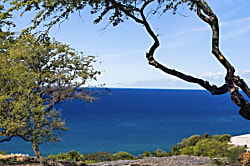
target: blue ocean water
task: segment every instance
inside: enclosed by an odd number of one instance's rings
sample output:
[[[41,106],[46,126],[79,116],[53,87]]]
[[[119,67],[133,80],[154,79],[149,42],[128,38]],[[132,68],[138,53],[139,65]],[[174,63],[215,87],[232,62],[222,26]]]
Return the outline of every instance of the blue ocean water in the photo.
[[[146,150],[153,151],[159,148],[163,150],[169,151],[171,147],[179,142],[184,138],[196,134],[210,133],[211,135],[216,134],[223,134],[228,133],[234,135],[250,132],[250,122],[242,118],[238,113],[238,109],[231,101],[229,95],[213,96],[208,92],[204,90],[180,90],[134,89],[111,89],[110,93],[106,92],[99,95],[99,99],[93,102],[89,103],[78,100],[66,101],[58,104],[56,108],[61,109],[63,116],[66,120],[67,126],[70,129],[64,133],[61,142],[57,143],[41,145],[40,147],[42,154],[47,155],[54,153],[67,152],[73,149],[85,153],[92,153],[98,151],[106,151],[111,152],[126,151],[136,155],[142,153]],[[33,155],[30,143],[26,143],[20,139],[14,139],[14,140],[0,144],[0,150],[16,153],[17,152],[25,153]]]

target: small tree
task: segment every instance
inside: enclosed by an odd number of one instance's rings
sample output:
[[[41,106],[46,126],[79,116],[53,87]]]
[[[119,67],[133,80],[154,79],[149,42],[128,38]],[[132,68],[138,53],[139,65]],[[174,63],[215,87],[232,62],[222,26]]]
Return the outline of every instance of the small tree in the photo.
[[[38,148],[38,145],[45,142],[51,142],[60,141],[59,137],[62,131],[66,130],[64,120],[62,120],[60,112],[54,108],[55,104],[66,99],[77,98],[88,100],[94,99],[86,89],[81,87],[90,79],[94,79],[98,72],[94,71],[91,64],[94,60],[94,56],[85,56],[66,45],[51,39],[47,36],[41,39],[37,39],[34,35],[27,34],[17,37],[12,33],[8,33],[0,31],[1,46],[0,67],[0,136],[0,142],[9,141],[14,137],[19,137],[26,141],[30,142],[37,158],[42,160],[42,156]]]
[[[123,151],[119,152],[118,152],[114,154],[113,155],[114,160],[130,160],[134,159],[134,156],[131,154],[127,152],[121,152]]]
[[[142,155],[142,158],[147,158],[151,156],[149,155],[151,155],[149,151],[145,151]]]
[[[166,157],[170,155],[166,152],[160,149],[155,150],[157,151],[152,152],[152,156],[155,157]]]

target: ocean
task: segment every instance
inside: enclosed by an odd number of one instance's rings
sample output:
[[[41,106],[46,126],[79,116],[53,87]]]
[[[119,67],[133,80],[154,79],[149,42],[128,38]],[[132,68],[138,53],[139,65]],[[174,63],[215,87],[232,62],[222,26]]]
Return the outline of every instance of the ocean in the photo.
[[[66,125],[69,129],[63,134],[61,142],[50,144],[44,144],[39,147],[43,155],[56,154],[62,152],[67,152],[74,150],[84,153],[93,153],[99,151],[105,151],[113,153],[120,151],[126,151],[135,155],[142,154],[145,150],[152,151],[159,149],[170,151],[171,147],[191,135],[209,133],[210,135],[219,134],[227,134],[236,135],[249,133],[250,129],[250,121],[244,119],[239,115],[237,106],[231,102],[229,94],[218,96],[212,96],[208,91],[202,90],[174,90],[152,89],[120,89],[110,88],[111,92],[104,91],[97,96],[99,99],[92,102],[86,102],[76,99],[59,103],[56,107],[61,110],[66,121]],[[34,155],[30,143],[27,143],[20,139],[16,138],[8,142],[0,143],[0,150],[10,153],[21,153]]]

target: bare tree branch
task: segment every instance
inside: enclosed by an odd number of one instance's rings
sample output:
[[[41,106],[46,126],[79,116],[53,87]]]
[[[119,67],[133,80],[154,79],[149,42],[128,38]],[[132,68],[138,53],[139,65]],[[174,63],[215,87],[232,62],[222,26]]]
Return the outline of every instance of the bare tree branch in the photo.
[[[209,24],[213,33],[212,34],[212,52],[220,63],[226,68],[227,72],[225,79],[225,83],[227,84],[228,89],[230,93],[232,102],[233,102],[240,107],[239,113],[245,118],[249,120],[250,120],[250,106],[247,100],[240,94],[238,90],[239,88],[237,87],[240,87],[247,96],[250,97],[250,90],[244,80],[239,77],[234,75],[235,71],[234,67],[232,66],[228,60],[224,57],[219,48],[219,25],[217,16],[216,16],[207,4],[201,2],[201,0],[189,0],[192,2],[196,4],[197,6],[197,15],[205,22]],[[204,16],[201,12],[200,10],[202,10],[208,17]]]
[[[210,85],[208,81],[203,80],[199,78],[196,78],[192,76],[187,75],[181,72],[177,71],[173,69],[170,69],[160,63],[154,59],[154,54],[156,49],[159,47],[160,43],[156,34],[154,33],[146,19],[145,15],[144,15],[143,11],[145,8],[151,1],[148,1],[148,3],[145,3],[141,9],[140,12],[141,16],[143,20],[143,24],[145,27],[150,36],[153,38],[154,42],[146,56],[148,60],[149,64],[161,70],[166,73],[177,77],[188,82],[194,83],[198,84],[206,89],[212,93],[210,94],[217,95],[218,95],[226,93],[228,90],[227,85],[225,84],[220,87],[218,87],[214,85]]]
[[[232,102],[233,102],[240,107],[239,113],[245,118],[250,120],[250,106],[247,100],[239,93],[238,89],[241,88],[246,95],[250,98],[250,90],[246,83],[238,76],[234,75],[235,71],[234,67],[230,63],[224,56],[221,52],[219,48],[219,25],[217,16],[213,12],[209,6],[204,2],[200,0],[188,0],[197,6],[197,14],[201,20],[205,22],[210,25],[212,32],[212,53],[217,59],[225,68],[227,72],[225,79],[225,84],[218,88],[216,85],[210,85],[209,82],[202,79],[187,75],[183,73],[167,67],[161,64],[155,60],[154,55],[157,48],[159,47],[160,43],[157,36],[153,31],[146,18],[144,14],[145,8],[154,0],[149,0],[144,2],[144,3],[140,9],[135,9],[140,13],[141,19],[134,16],[131,12],[127,10],[125,5],[119,4],[114,0],[111,1],[113,5],[119,6],[119,10],[123,11],[126,15],[144,26],[148,34],[152,37],[153,41],[154,41],[149,50],[146,54],[146,58],[148,59],[149,64],[157,68],[166,73],[177,77],[185,81],[197,84],[209,91],[213,95],[219,95],[227,93],[229,91],[230,93]]]

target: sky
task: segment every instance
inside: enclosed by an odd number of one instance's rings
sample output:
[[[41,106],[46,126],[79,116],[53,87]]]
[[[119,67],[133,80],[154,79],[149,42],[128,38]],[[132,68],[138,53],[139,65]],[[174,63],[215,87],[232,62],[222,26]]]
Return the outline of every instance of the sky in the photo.
[[[177,78],[164,73],[148,64],[145,55],[152,43],[152,40],[141,25],[137,24],[133,20],[129,20],[115,27],[111,25],[104,30],[102,29],[107,25],[107,20],[97,24],[93,23],[95,16],[90,15],[88,11],[83,10],[80,17],[77,13],[71,15],[65,22],[52,28],[50,35],[63,43],[65,43],[78,50],[83,52],[87,55],[95,55],[97,61],[93,66],[98,70],[102,72],[97,81],[88,82],[89,86],[105,84],[105,87],[124,88],[185,89],[202,89],[196,84],[188,83]],[[211,83],[219,86],[223,84],[226,70],[222,66],[211,53],[211,31],[207,24],[200,20],[196,14],[186,8],[180,8],[175,16],[170,11],[161,16],[157,15],[150,17],[149,21],[154,31],[159,35],[160,42],[160,47],[155,54],[155,58],[161,63],[189,75],[200,77],[211,82]],[[208,0],[207,2],[219,18],[220,28],[220,47],[223,54],[231,63],[235,67],[238,74],[250,84],[250,0]],[[21,18],[14,16],[18,24],[28,26],[29,24],[25,22],[30,16],[26,14]]]

